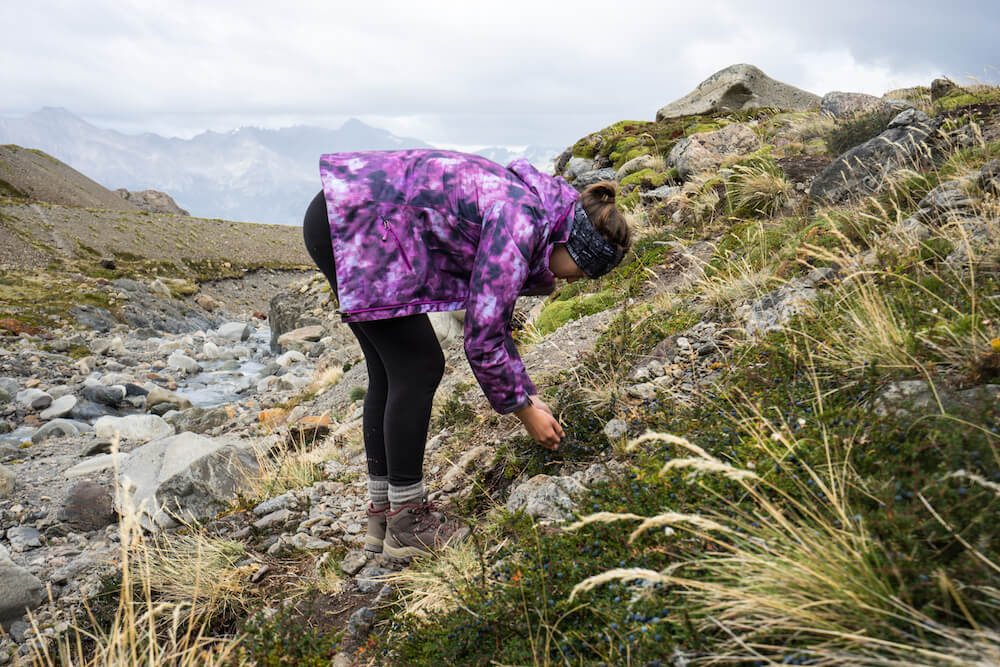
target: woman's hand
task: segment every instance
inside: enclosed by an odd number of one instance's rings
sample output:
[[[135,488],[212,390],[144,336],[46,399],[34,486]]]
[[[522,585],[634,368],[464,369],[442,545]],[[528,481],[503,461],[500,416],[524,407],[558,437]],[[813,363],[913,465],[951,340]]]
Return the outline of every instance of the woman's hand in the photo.
[[[531,404],[514,413],[525,427],[529,435],[542,446],[551,450],[557,450],[559,441],[564,437],[563,429],[544,404],[533,398]],[[537,407],[537,403],[541,403],[541,407]]]

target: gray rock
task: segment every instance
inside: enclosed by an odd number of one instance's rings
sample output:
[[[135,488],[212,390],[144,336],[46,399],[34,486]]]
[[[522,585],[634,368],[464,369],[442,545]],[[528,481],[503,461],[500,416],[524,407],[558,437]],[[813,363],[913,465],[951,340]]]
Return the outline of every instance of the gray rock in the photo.
[[[928,382],[921,380],[891,382],[874,401],[874,413],[882,418],[897,413],[907,414],[913,412],[924,412],[928,410],[937,410],[938,405],[933,391]]]
[[[264,516],[253,523],[254,527],[260,530],[264,530],[282,525],[288,521],[292,515],[291,511],[287,509],[279,509]]]
[[[752,108],[773,107],[780,109],[801,111],[816,107],[822,101],[819,96],[770,78],[758,68],[747,64],[735,64],[715,73],[698,85],[693,92],[657,110],[656,121],[694,114],[709,114],[721,111],[732,111]]]
[[[369,634],[374,624],[375,618],[375,612],[371,609],[367,607],[362,607],[353,612],[349,619],[347,626],[347,634],[356,641],[363,641]]]
[[[11,393],[4,389],[0,388],[0,405],[4,405],[10,401],[12,397]]]
[[[64,471],[63,475],[67,478],[73,478],[80,477],[110,469],[115,466],[115,456],[110,454],[96,455]],[[119,468],[128,457],[128,453],[120,453],[117,455]]]
[[[929,117],[924,112],[911,108],[901,112],[892,119],[887,127],[891,129],[903,127],[919,123],[925,123],[929,121]]]
[[[187,399],[175,393],[160,387],[150,390],[146,397],[146,402],[147,410],[161,403],[169,403],[177,405],[182,410],[193,407],[192,403]]]
[[[574,498],[584,491],[585,487],[579,481],[567,476],[553,476],[539,474],[516,486],[511,493],[507,503],[508,510],[512,512],[523,511],[531,517],[551,521],[563,521],[571,517],[575,506]]]
[[[174,428],[162,418],[154,415],[143,414],[141,415],[130,415],[123,417],[114,417],[108,416],[99,418],[94,426],[97,437],[102,438],[112,438],[118,435],[123,439],[142,442],[146,442],[168,437],[175,433]]]
[[[119,476],[122,484],[121,503],[137,509],[144,527],[151,530],[161,527],[170,527],[176,524],[171,514],[186,520],[195,520],[214,516],[229,506],[239,492],[246,490],[249,476],[255,474],[258,469],[257,458],[252,450],[224,440],[217,440],[190,433],[182,434],[150,442],[132,451],[120,468]]]
[[[91,305],[79,305],[71,307],[69,312],[76,320],[79,325],[103,333],[109,331],[119,324],[119,321],[106,309]]]
[[[392,574],[391,570],[375,566],[368,566],[359,571],[355,580],[361,593],[371,593],[379,591],[385,585],[387,576]]]
[[[154,190],[130,191],[124,188],[118,188],[114,192],[140,209],[151,213],[189,216],[187,211],[179,207],[170,195]]]
[[[0,598],[0,625],[8,629],[12,623],[20,619],[25,613],[39,606],[45,598],[44,586],[42,582],[29,572],[13,563],[5,552],[0,547],[0,591],[4,591]]]
[[[190,357],[178,351],[176,351],[168,357],[167,362],[168,367],[180,370],[190,374],[198,374],[202,369],[200,364]]]
[[[11,546],[11,549],[16,552],[22,552],[34,548],[42,547],[41,534],[37,529],[30,526],[22,526],[10,527],[6,532],[6,537]]]
[[[252,513],[258,516],[263,516],[281,509],[298,507],[298,500],[293,492],[288,492],[267,500],[254,507]]]
[[[248,339],[253,330],[252,326],[248,323],[238,322],[227,322],[211,333],[217,337],[224,340],[234,341],[244,341]]]
[[[650,400],[656,397],[656,386],[649,382],[646,382],[626,387],[626,392],[629,396],[643,400]]]
[[[127,349],[125,348],[123,339],[119,336],[112,337],[114,338],[99,339],[94,342],[91,347],[91,351],[94,355],[101,356],[122,356],[127,354]]]
[[[609,440],[615,441],[627,435],[628,429],[628,425],[624,420],[618,419],[611,419],[605,426],[603,430],[604,433]]]
[[[780,330],[789,319],[796,314],[803,311],[817,296],[816,290],[810,287],[802,287],[790,284],[774,290],[751,303],[745,314],[745,330],[749,336],[764,335],[772,331]]]
[[[168,421],[180,432],[205,433],[230,421],[229,409],[223,405],[207,408],[193,407],[182,411],[172,416]]]
[[[615,181],[617,170],[610,168],[603,168],[585,172],[579,175],[573,183],[573,186],[579,190],[583,189],[590,185],[604,181]]]
[[[323,550],[328,549],[333,546],[331,542],[303,533],[297,533],[288,540],[288,543],[295,548],[301,550]]]
[[[42,411],[40,415],[41,419],[48,420],[64,417],[70,413],[76,406],[78,401],[76,397],[72,395],[65,395],[52,402],[49,407]]]
[[[16,401],[21,404],[34,410],[43,410],[49,407],[52,402],[52,398],[48,393],[36,388],[30,388],[17,392],[16,397]]]
[[[90,426],[84,422],[80,422],[72,420],[56,419],[45,424],[36,431],[31,437],[32,442],[39,443],[52,437],[74,437],[79,435],[86,430],[93,430]]]
[[[312,326],[301,327],[285,333],[278,337],[277,343],[282,349],[303,351],[311,348],[313,343],[317,342],[324,336],[325,330],[323,326],[319,325],[310,325]]]
[[[0,499],[4,499],[12,494],[16,487],[16,478],[15,473],[6,466],[0,465]]]
[[[82,392],[84,398],[95,403],[106,405],[112,407],[116,407],[126,397],[126,391],[124,387],[119,385],[114,386],[94,385],[85,386]]]
[[[9,396],[13,396],[18,392],[19,386],[18,381],[12,378],[0,377],[0,391],[2,391]]]
[[[308,303],[298,292],[288,291],[276,295],[271,299],[268,320],[271,330],[271,336],[270,345],[272,352],[279,352],[281,348],[278,344],[278,338],[283,334],[298,328],[313,325],[323,325],[323,320],[307,315],[306,312],[309,308]]]
[[[1000,195],[1000,159],[992,159],[982,167],[977,178],[977,185],[985,191],[990,192],[996,195]]]
[[[753,152],[760,146],[759,137],[751,128],[743,124],[732,124],[715,131],[693,134],[678,141],[671,150],[667,158],[667,166],[676,168],[681,178],[686,179],[700,171],[718,168],[726,158]]]
[[[91,481],[84,481],[75,485],[70,491],[57,514],[59,519],[75,530],[84,532],[102,529],[115,522],[115,516],[111,494],[104,486]]]
[[[848,118],[861,114],[877,112],[887,112],[892,109],[889,104],[881,98],[866,94],[834,91],[824,95],[820,103],[820,112],[839,119]]]
[[[888,176],[901,168],[913,168],[926,163],[928,154],[937,150],[938,142],[936,134],[940,122],[936,119],[928,122],[916,122],[910,125],[888,129],[877,137],[851,149],[829,164],[813,181],[808,193],[813,200],[833,204],[841,203],[879,191],[885,184]]]
[[[627,176],[645,169],[653,168],[655,161],[652,155],[642,155],[627,161],[616,171],[616,180],[620,181]]]
[[[965,192],[965,182],[958,180],[951,180],[940,184],[928,192],[919,202],[917,217],[924,222],[942,224],[952,219],[968,217],[974,204],[974,200]]]
[[[594,164],[594,160],[589,158],[579,157],[571,157],[568,162],[562,174],[567,181],[571,182],[583,173],[593,170]]]
[[[105,416],[112,416],[116,415],[116,411],[107,406],[84,400],[77,403],[71,410],[69,415],[73,420],[87,422],[93,422]]]
[[[368,557],[365,551],[361,550],[351,550],[342,560],[340,566],[343,572],[349,576],[357,574],[367,563]]]
[[[666,201],[680,192],[681,188],[678,186],[671,186],[665,185],[651,190],[645,191],[640,193],[640,199],[643,204],[651,204]]]
[[[937,78],[932,81],[931,86],[931,98],[932,102],[938,100],[959,88],[952,80],[945,78]]]

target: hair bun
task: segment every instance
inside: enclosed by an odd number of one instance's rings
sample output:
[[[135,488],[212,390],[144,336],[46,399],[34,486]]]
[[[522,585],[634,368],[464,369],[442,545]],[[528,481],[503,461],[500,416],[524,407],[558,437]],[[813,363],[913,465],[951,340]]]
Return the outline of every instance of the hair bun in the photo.
[[[588,192],[602,202],[614,202],[618,187],[616,181],[603,181],[591,185],[585,188],[584,192]]]

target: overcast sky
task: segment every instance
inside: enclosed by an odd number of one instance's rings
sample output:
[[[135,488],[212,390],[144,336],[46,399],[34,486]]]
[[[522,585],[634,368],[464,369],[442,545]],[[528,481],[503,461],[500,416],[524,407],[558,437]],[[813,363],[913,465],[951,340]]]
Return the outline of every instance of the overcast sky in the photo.
[[[207,0],[0,0],[0,116],[19,116],[46,106],[62,106],[98,125],[130,132],[149,131],[186,138],[206,129],[225,130],[245,125],[278,127],[302,123],[336,128],[349,117],[433,143],[465,146],[537,144],[563,147],[588,132],[621,119],[653,119],[657,108],[689,92],[713,72],[740,61],[755,64],[774,78],[818,94],[840,89],[881,95],[892,88],[930,83],[937,76],[994,83],[1000,79],[1000,2],[851,0],[809,3],[720,0],[678,3],[669,1],[555,2],[540,0],[360,2],[275,0],[227,2]]]

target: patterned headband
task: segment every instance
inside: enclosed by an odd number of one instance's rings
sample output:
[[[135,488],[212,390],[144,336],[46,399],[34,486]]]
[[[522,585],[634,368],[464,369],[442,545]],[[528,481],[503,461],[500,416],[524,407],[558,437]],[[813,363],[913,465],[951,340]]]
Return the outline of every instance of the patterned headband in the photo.
[[[607,241],[603,235],[593,226],[579,201],[575,205],[575,211],[569,238],[566,244],[566,249],[573,260],[589,278],[596,278],[607,273],[617,266],[622,259],[624,252]]]

